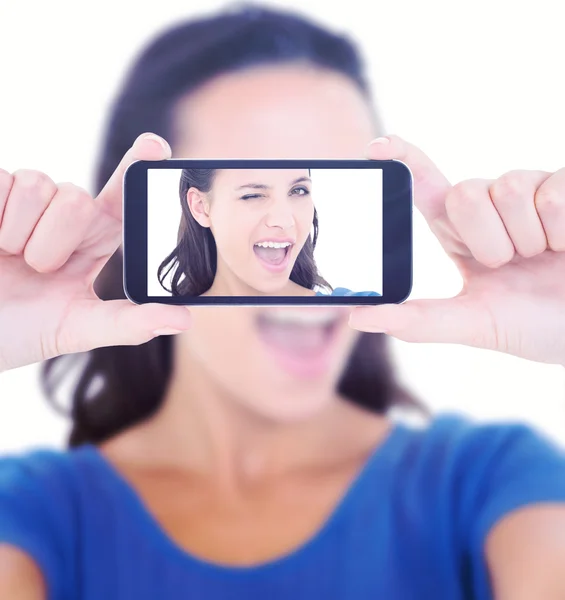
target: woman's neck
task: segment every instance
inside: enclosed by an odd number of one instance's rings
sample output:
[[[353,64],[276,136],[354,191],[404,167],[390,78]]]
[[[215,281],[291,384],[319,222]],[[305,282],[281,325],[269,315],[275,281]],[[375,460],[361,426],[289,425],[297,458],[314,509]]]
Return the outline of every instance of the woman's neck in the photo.
[[[218,486],[226,490],[248,483],[296,471],[333,465],[364,453],[375,445],[388,427],[387,421],[337,396],[329,397],[322,411],[306,420],[291,424],[271,421],[252,411],[235,398],[230,397],[183,349],[182,340],[177,336],[176,360],[183,368],[176,366],[161,409],[155,416],[125,434],[121,447],[121,455],[128,463],[157,469],[162,468],[194,472],[213,479]]]

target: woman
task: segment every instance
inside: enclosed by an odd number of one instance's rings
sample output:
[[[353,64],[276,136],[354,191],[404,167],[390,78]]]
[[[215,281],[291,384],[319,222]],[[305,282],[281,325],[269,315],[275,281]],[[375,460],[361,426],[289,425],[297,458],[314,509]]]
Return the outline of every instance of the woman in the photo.
[[[314,286],[329,286],[318,273],[313,255],[318,231],[318,221],[311,193],[312,183],[308,169],[195,169],[182,169],[180,185],[182,218],[177,247],[159,267],[159,280],[162,285],[171,268],[165,270],[170,262],[179,264],[172,278],[172,295],[255,296],[264,295],[295,296],[315,295]]]
[[[309,169],[194,169],[182,169],[179,191],[182,214],[178,245],[159,266],[158,278],[163,288],[167,289],[163,281],[175,265],[170,291],[172,295],[253,296],[267,295],[288,296],[305,296],[324,295],[328,292],[338,295],[378,295],[373,292],[352,292],[346,288],[333,289],[319,274],[314,257],[318,231],[318,217],[312,198],[312,182]]]
[[[450,598],[562,598],[565,587],[565,457],[527,427],[512,425],[474,426],[460,419],[442,416],[417,429],[391,421],[388,410],[410,401],[393,376],[383,334],[359,334],[352,329],[385,330],[402,339],[448,341],[486,347],[536,360],[565,364],[563,207],[554,200],[564,193],[564,172],[519,171],[494,181],[476,180],[452,186],[423,153],[394,135],[367,146],[382,130],[373,112],[357,54],[351,43],[290,14],[246,8],[183,25],[158,38],[137,61],[114,107],[100,164],[96,199],[71,184],[55,185],[46,175],[28,171],[2,174],[0,182],[0,331],[0,371],[48,358],[44,379],[49,394],[59,386],[58,367],[85,353],[73,394],[71,450],[3,458],[0,464],[0,596],[22,598]],[[358,309],[350,316],[346,308],[194,307],[131,304],[124,299],[121,275],[121,177],[132,160],[160,160],[171,156],[168,140],[176,157],[346,158],[363,156],[406,161],[414,175],[416,203],[465,278],[465,289],[454,299]]]

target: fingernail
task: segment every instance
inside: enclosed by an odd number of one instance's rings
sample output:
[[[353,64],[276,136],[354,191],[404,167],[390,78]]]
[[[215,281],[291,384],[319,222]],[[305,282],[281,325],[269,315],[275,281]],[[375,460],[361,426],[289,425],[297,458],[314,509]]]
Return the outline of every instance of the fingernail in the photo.
[[[375,139],[370,142],[370,145],[377,144],[388,144],[390,141],[390,139],[386,137],[380,137]]]
[[[182,332],[182,330],[175,329],[173,328],[166,327],[164,328],[158,329],[153,331],[153,335],[155,336],[166,335],[170,335],[177,334]]]
[[[162,138],[161,137],[151,133],[148,133],[141,136],[145,139],[151,140],[156,142],[160,144],[163,148],[165,150],[170,152],[170,148],[168,143]]]

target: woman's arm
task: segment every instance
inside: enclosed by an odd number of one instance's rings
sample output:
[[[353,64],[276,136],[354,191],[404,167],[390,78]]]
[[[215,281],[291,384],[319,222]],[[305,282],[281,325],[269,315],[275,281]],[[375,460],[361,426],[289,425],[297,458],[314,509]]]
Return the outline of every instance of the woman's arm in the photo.
[[[565,596],[565,504],[549,504],[526,507],[511,513],[495,525],[487,538],[485,551],[493,586],[494,598],[498,600],[562,600]]]
[[[45,585],[43,578],[39,569],[33,560],[25,553],[14,547],[7,545],[0,545],[0,598],[12,598],[20,600],[44,600],[47,598]]]

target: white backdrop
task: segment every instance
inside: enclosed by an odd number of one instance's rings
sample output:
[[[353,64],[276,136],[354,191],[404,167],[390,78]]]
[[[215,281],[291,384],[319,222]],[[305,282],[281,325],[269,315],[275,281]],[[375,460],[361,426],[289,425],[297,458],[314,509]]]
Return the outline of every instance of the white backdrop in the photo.
[[[555,170],[564,166],[565,90],[562,75],[565,47],[559,1],[537,0],[534,9],[527,2],[478,0],[470,4],[440,0],[389,0],[334,2],[323,0],[287,0],[265,3],[297,9],[349,34],[361,44],[387,131],[397,133],[423,149],[453,182],[474,177],[492,178],[515,168]],[[56,181],[72,181],[91,190],[93,168],[107,111],[128,62],[159,28],[199,12],[225,6],[215,0],[172,0],[143,6],[132,0],[89,3],[54,0],[0,0],[0,54],[2,61],[0,84],[0,166],[11,171],[24,167],[43,170]],[[411,389],[436,411],[453,410],[480,420],[524,420],[565,443],[565,372],[561,367],[538,364],[496,353],[458,346],[393,342],[401,375]],[[0,453],[42,445],[62,446],[68,424],[47,406],[37,387],[37,366],[30,366],[0,375]],[[439,297],[456,294],[462,281],[420,216],[416,213],[413,297]]]
[[[312,188],[312,198],[318,214],[319,226],[319,236],[314,255],[320,273],[334,287],[346,287],[355,291],[374,291],[382,295],[382,169],[311,169]],[[159,265],[176,246],[181,213],[179,194],[180,169],[149,169],[147,183],[148,242],[147,255],[147,287],[149,296],[170,296],[171,294],[162,287],[157,276]],[[173,269],[165,279],[166,286],[170,289],[170,280],[174,273]]]

